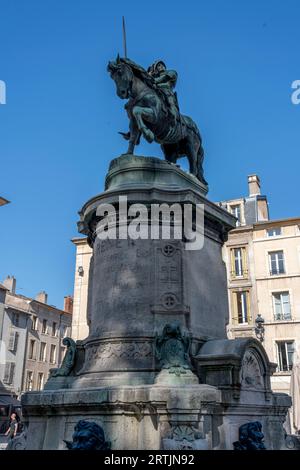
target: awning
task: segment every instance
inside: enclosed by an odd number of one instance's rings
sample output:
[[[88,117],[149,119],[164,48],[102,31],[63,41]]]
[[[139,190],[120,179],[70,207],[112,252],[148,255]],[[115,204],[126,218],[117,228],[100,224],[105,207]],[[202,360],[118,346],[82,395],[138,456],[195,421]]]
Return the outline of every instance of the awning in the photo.
[[[21,407],[21,402],[11,395],[0,395],[0,406],[8,406],[8,405]]]

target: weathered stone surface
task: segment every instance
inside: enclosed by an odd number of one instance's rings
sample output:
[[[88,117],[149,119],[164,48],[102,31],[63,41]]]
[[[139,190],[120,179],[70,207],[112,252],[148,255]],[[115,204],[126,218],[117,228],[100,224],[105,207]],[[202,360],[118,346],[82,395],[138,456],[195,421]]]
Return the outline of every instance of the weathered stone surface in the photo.
[[[205,449],[232,449],[232,443],[238,440],[240,426],[247,422],[255,420],[262,422],[265,436],[266,448],[271,449],[286,448],[282,426],[288,405],[283,397],[260,404],[253,402],[245,403],[234,400],[230,403],[223,401],[221,389],[204,384],[179,386],[157,385],[142,386],[123,386],[90,390],[63,390],[26,393],[23,398],[24,414],[25,422],[30,416],[27,434],[27,449],[66,449],[63,440],[70,440],[77,422],[81,419],[94,421],[104,429],[106,439],[111,442],[111,449],[157,449],[182,448]],[[193,432],[192,442],[186,438]],[[182,430],[174,432],[179,426]]]
[[[240,425],[257,420],[262,423],[267,449],[286,449],[283,425],[290,402],[288,395],[272,394],[270,386],[270,376],[274,370],[260,342],[252,338],[227,340],[228,302],[225,269],[221,254],[221,248],[229,229],[235,225],[235,218],[205,198],[205,188],[192,177],[165,162],[135,158],[131,162],[127,155],[112,162],[106,184],[107,190],[86,203],[80,214],[80,231],[88,236],[93,252],[90,273],[88,308],[89,337],[76,343],[76,363],[70,375],[63,377],[51,377],[44,392],[26,392],[22,398],[24,420],[28,426],[26,448],[31,449],[65,449],[64,440],[70,441],[76,423],[80,420],[92,421],[101,426],[112,449],[232,449],[232,443],[238,441]],[[185,251],[185,240],[99,240],[96,235],[97,220],[97,207],[102,203],[113,204],[119,216],[119,195],[126,195],[129,204],[177,203],[182,207],[185,203],[204,204],[204,247],[199,251]],[[178,324],[169,337],[161,334],[167,324]],[[129,223],[129,219],[116,217],[114,222],[116,226]],[[161,171],[161,164],[172,170]],[[148,215],[143,222],[149,223]]]
[[[155,187],[179,189],[188,188],[199,192],[205,196],[208,191],[208,187],[195,176],[180,169],[178,165],[160,159],[155,157],[145,157],[125,154],[111,161],[108,173],[105,182],[105,190],[111,190],[116,189],[120,190],[136,188],[138,183],[138,187]]]
[[[112,161],[106,182],[106,191],[85,204],[80,214],[79,230],[88,236],[93,247],[93,260],[91,264],[88,317],[90,328],[89,336],[84,342],[85,362],[74,381],[74,387],[123,384],[152,384],[159,369],[154,352],[154,337],[168,323],[175,321],[192,332],[192,346],[195,350],[208,338],[225,338],[228,315],[225,267],[222,260],[221,247],[227,231],[235,225],[234,217],[205,198],[206,188],[197,178],[184,172],[168,162],[153,158],[135,157],[124,155]],[[150,204],[177,203],[183,209],[184,204],[203,204],[205,208],[204,221],[204,245],[201,250],[187,251],[183,240],[145,239],[131,239],[101,240],[96,236],[97,208],[102,203],[112,204],[118,213],[115,222],[116,229],[131,221],[122,215],[118,199],[120,195],[127,197],[128,206],[137,203]],[[145,223],[150,224],[150,211]]]

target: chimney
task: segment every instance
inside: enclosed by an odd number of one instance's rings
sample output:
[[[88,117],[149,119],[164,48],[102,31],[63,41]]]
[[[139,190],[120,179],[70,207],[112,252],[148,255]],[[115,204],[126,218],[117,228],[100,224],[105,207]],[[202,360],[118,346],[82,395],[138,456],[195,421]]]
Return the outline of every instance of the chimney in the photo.
[[[252,174],[254,175],[249,175],[248,178],[249,196],[254,196],[259,195],[261,194],[260,187],[260,180],[258,176],[259,175]]]
[[[71,314],[73,313],[73,296],[69,295],[64,297],[64,311]]]
[[[44,291],[39,292],[36,296],[35,299],[36,300],[42,303],[47,304],[48,296],[48,294]]]
[[[3,281],[3,285],[12,293],[15,294],[16,290],[16,278],[13,276],[7,276],[7,278]]]

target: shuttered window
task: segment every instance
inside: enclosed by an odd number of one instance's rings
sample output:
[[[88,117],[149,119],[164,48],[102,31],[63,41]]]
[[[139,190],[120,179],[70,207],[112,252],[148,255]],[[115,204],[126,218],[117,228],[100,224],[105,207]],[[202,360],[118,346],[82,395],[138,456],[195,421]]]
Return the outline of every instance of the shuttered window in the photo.
[[[5,369],[3,382],[8,385],[10,385],[13,383],[15,372],[15,363],[11,362],[7,362],[5,366]]]
[[[234,278],[243,278],[248,277],[247,256],[246,248],[244,247],[240,247],[236,248],[231,249],[231,276]]]
[[[232,292],[232,313],[233,317],[232,319],[234,324],[239,324],[250,323],[251,319],[250,310],[250,299],[248,290],[238,291]]]
[[[289,292],[278,292],[273,294],[274,316],[275,320],[291,320],[291,314],[290,299]]]
[[[9,351],[15,352],[17,351],[18,339],[19,335],[18,332],[14,331],[11,331],[10,334],[8,348]]]

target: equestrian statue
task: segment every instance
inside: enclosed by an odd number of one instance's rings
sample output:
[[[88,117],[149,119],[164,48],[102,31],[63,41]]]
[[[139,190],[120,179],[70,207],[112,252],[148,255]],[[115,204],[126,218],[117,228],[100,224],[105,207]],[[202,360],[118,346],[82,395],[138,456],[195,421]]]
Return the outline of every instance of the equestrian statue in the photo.
[[[162,60],[158,60],[146,70],[128,58],[122,58],[118,56],[116,60],[108,63],[108,71],[116,84],[117,94],[120,98],[128,100],[125,106],[130,122],[128,133],[119,132],[129,143],[127,154],[133,154],[135,146],[139,144],[141,135],[151,144],[154,140],[160,144],[166,160],[175,164],[179,158],[187,156],[189,163],[190,173],[196,176],[202,183],[206,184],[203,173],[203,162],[204,154],[201,137],[197,125],[190,117],[180,114],[175,88],[177,80],[177,71],[168,69]]]

